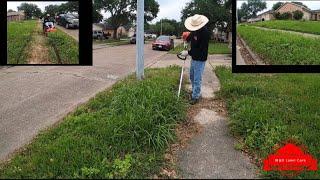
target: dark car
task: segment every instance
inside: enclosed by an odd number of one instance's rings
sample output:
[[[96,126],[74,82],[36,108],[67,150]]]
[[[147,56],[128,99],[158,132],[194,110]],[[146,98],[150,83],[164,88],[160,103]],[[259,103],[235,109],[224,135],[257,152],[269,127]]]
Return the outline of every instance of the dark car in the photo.
[[[60,14],[57,19],[57,24],[62,26],[66,28],[66,29],[73,28],[78,28],[79,26],[79,19],[73,15],[69,14]]]
[[[161,35],[163,36],[159,36],[152,44],[152,49],[155,50],[157,49],[162,50],[166,50],[168,51],[172,49],[173,47],[174,49],[174,42],[172,38],[169,37],[171,36],[167,36]]]
[[[130,39],[130,44],[136,44],[136,34],[134,34]],[[146,39],[147,38],[144,38],[144,43]]]

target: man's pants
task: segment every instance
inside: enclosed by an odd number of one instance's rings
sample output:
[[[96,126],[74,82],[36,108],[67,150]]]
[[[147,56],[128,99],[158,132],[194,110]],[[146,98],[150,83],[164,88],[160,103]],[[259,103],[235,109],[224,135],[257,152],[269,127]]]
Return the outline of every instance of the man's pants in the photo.
[[[206,62],[205,61],[201,61],[191,60],[190,75],[190,79],[192,86],[192,99],[199,99],[201,95],[201,90],[202,76],[205,66]]]

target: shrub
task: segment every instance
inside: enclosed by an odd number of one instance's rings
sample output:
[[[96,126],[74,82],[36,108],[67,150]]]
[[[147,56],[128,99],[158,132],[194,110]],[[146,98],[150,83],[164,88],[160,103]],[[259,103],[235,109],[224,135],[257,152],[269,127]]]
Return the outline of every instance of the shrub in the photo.
[[[303,12],[298,10],[297,10],[293,12],[293,18],[296,20],[301,20],[303,16]]]
[[[285,20],[292,19],[292,13],[288,12],[282,13],[282,14],[278,12],[276,12],[275,14],[274,12],[274,17],[279,20]]]

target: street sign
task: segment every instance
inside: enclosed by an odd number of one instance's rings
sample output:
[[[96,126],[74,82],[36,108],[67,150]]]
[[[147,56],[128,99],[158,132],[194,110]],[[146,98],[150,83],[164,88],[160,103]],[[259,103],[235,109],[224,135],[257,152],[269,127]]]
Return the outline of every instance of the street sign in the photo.
[[[136,75],[138,80],[142,80],[144,76],[144,0],[137,0],[137,14],[136,39]]]

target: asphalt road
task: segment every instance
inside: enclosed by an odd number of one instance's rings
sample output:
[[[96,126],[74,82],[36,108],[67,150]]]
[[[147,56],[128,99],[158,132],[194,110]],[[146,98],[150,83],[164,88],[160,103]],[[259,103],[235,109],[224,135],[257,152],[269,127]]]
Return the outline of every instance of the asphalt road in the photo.
[[[32,66],[9,67],[0,68],[0,160],[4,160],[10,157],[10,153],[18,149],[33,139],[39,132],[56,123],[80,104],[85,102],[99,92],[111,86],[118,80],[135,71],[135,44],[115,47],[114,47],[93,50],[93,61],[94,65],[91,67],[65,66]],[[146,44],[144,49],[145,53],[145,66],[153,64],[162,56],[167,53],[163,51],[153,51],[150,44]]]

